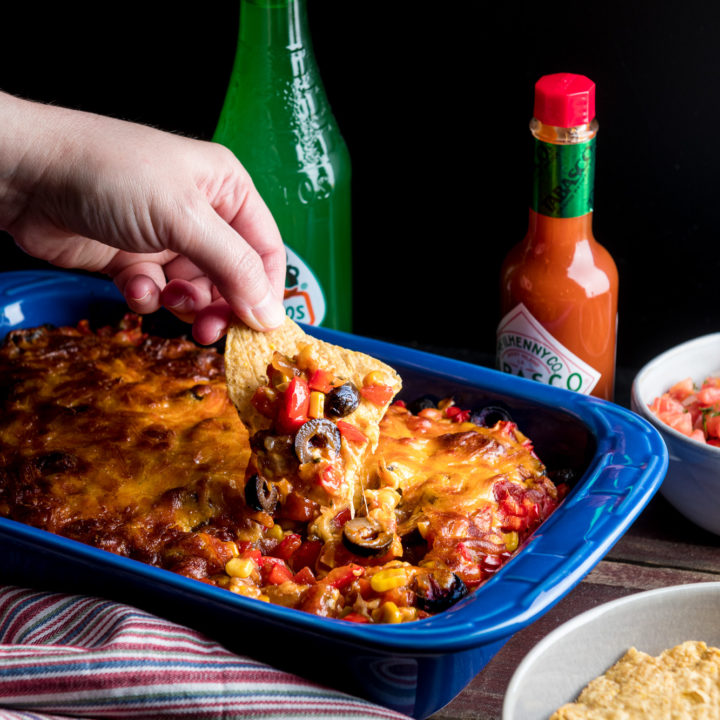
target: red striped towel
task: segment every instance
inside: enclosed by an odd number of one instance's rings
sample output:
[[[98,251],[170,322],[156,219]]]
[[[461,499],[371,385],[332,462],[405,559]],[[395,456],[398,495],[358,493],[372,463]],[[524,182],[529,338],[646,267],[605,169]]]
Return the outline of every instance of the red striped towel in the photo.
[[[185,718],[189,720],[228,720],[254,718],[278,720],[320,718],[408,720],[406,716],[357,698],[307,682],[298,677],[228,651],[202,634],[126,605],[100,599],[8,587],[0,588],[0,718],[10,720],[66,720],[70,718]]]

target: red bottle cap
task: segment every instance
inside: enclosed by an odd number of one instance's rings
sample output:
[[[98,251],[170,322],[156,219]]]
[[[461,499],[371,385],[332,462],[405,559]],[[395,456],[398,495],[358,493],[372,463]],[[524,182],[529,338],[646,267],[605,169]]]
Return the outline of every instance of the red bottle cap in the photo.
[[[557,127],[571,127],[590,123],[595,117],[595,84],[588,78],[582,75],[567,73],[559,73],[542,76],[535,85],[534,108],[533,116],[544,124]]]

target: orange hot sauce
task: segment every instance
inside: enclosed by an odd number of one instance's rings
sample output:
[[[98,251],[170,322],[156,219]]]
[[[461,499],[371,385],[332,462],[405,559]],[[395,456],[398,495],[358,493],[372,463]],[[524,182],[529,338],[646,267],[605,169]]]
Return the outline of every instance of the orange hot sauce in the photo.
[[[617,269],[612,257],[594,238],[592,230],[595,148],[598,124],[595,118],[595,87],[591,80],[581,75],[562,73],[542,77],[535,85],[535,106],[530,128],[534,137],[532,189],[527,236],[506,257],[501,270],[501,319],[497,333],[497,366],[501,370],[556,386],[611,400],[614,390],[618,285]]]

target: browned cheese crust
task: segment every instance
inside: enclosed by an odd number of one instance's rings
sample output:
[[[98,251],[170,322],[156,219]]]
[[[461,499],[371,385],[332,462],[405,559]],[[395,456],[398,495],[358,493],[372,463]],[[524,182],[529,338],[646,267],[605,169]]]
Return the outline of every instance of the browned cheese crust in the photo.
[[[0,514],[127,556],[168,567],[183,563],[185,554],[177,550],[183,542],[212,545],[212,538],[227,539],[223,529],[233,508],[243,508],[242,493],[245,467],[249,456],[246,432],[226,394],[222,355],[183,339],[169,340],[144,336],[136,319],[128,318],[124,329],[95,334],[75,328],[23,330],[12,332],[0,351],[0,391],[4,408],[0,423]],[[193,576],[205,576],[215,551],[197,552],[186,571]],[[210,523],[209,533],[192,533]]]

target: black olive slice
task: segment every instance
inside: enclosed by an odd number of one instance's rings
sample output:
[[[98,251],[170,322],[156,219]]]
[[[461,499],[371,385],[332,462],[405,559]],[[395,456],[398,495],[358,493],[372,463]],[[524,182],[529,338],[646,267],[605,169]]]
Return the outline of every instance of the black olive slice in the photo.
[[[446,610],[457,602],[468,593],[468,588],[459,576],[449,571],[434,571],[433,573],[417,574],[413,582],[413,589],[416,595],[415,603],[418,608],[432,614]]]
[[[341,418],[347,416],[358,407],[360,397],[357,389],[353,384],[348,382],[332,389],[326,394],[324,408],[325,413],[328,417]]]
[[[269,483],[257,473],[251,476],[246,482],[245,487],[245,499],[248,506],[257,511],[263,511],[269,514],[273,513],[276,507],[278,499],[278,493],[277,488]]]
[[[436,395],[427,394],[417,398],[408,404],[408,409],[412,414],[416,415],[424,409],[436,409],[440,399]]]
[[[470,421],[478,426],[487,427],[492,427],[500,421],[512,421],[510,413],[504,408],[497,406],[487,406],[481,410],[473,412],[470,417]]]
[[[326,419],[310,419],[303,424],[297,432],[294,443],[296,455],[301,463],[313,462],[317,455],[313,450],[328,450],[331,456],[339,454],[341,447],[341,435],[335,424]]]
[[[345,547],[351,552],[362,557],[369,557],[382,554],[388,550],[393,540],[393,534],[387,530],[379,523],[371,518],[365,517],[356,517],[346,522],[343,528],[342,540]]]

